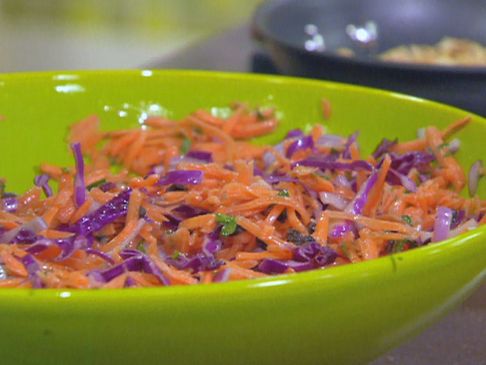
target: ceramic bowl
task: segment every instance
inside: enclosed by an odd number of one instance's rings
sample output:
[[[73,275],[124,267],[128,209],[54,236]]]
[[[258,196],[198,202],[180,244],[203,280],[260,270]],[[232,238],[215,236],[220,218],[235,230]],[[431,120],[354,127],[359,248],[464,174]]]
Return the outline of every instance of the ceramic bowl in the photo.
[[[0,289],[0,360],[7,364],[233,364],[354,364],[368,361],[417,333],[456,305],[477,287],[486,274],[486,226],[444,242],[363,263],[262,279],[207,285],[114,290],[52,290]],[[278,132],[266,140],[277,140],[289,129],[322,122],[334,133],[349,133],[360,129],[363,149],[369,152],[383,136],[390,137],[413,138],[417,128],[430,124],[443,126],[467,114],[463,111],[408,96],[347,85],[281,77],[183,71],[143,71],[29,73],[0,76],[0,155],[2,159],[0,175],[8,178],[8,190],[19,191],[29,186],[35,174],[33,167],[44,161],[71,165],[71,156],[64,141],[69,124],[91,114],[99,114],[103,128],[118,128],[136,125],[146,113],[167,113],[176,119],[200,107],[222,107],[235,100],[257,105],[273,105],[281,111],[282,119]],[[465,166],[486,155],[486,120],[473,115],[473,122],[457,136],[463,141],[459,159]],[[332,103],[333,116],[325,123],[321,115],[320,101],[323,96]],[[483,183],[479,196],[485,197],[486,187]]]

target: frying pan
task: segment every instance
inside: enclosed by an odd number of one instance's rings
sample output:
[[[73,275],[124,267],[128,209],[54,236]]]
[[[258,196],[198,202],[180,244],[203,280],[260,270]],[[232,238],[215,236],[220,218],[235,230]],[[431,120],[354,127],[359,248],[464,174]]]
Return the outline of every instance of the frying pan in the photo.
[[[486,1],[480,0],[274,0],[263,3],[255,12],[252,27],[254,37],[260,41],[280,72],[291,75],[324,79],[387,89],[451,104],[486,116],[486,67],[445,66],[386,62],[378,59],[376,54],[400,45],[416,43],[421,44],[435,44],[445,36],[471,39],[486,45]],[[348,30],[350,25],[361,29],[370,24],[376,25],[377,35],[375,42],[363,44],[352,39]],[[350,48],[356,52],[356,57],[341,57],[335,50],[343,47]]]

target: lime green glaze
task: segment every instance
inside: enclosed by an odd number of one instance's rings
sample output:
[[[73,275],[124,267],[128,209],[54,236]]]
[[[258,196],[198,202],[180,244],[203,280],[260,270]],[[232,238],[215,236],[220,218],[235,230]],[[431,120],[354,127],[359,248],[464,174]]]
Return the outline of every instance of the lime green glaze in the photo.
[[[365,263],[267,279],[200,286],[96,291],[0,289],[0,360],[6,364],[210,364],[354,364],[368,361],[421,330],[467,296],[486,276],[486,226],[455,239]],[[148,109],[147,104],[159,104],[176,118],[200,107],[224,106],[235,99],[257,105],[273,105],[283,112],[283,120],[278,136],[291,128],[321,121],[319,101],[324,96],[333,104],[333,116],[327,123],[331,132],[344,133],[361,130],[360,142],[368,153],[383,136],[412,138],[417,128],[431,123],[442,126],[467,114],[462,111],[426,101],[385,92],[336,84],[278,77],[180,71],[122,71],[118,72],[77,72],[0,75],[0,114],[5,117],[0,123],[0,176],[7,177],[10,190],[19,191],[28,187],[35,173],[33,167],[43,161],[71,164],[71,156],[63,141],[69,124],[91,114],[99,114],[104,128],[117,128],[136,125],[140,112],[123,104]],[[472,125],[458,135],[462,139],[461,162],[468,165],[476,159],[485,157],[486,121],[474,115]],[[484,199],[486,188],[483,183],[480,193]]]

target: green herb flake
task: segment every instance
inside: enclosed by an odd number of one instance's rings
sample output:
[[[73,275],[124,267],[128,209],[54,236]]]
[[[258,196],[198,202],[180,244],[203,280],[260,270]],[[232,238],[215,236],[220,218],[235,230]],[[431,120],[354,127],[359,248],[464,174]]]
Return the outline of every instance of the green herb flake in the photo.
[[[303,234],[296,230],[292,228],[290,228],[287,233],[287,241],[294,243],[296,245],[301,245],[305,243],[312,242],[316,241],[315,240],[312,236]]]
[[[97,188],[106,183],[107,182],[106,179],[102,179],[100,180],[88,185],[87,188],[88,191],[93,190],[91,189]]]
[[[281,197],[290,197],[290,194],[288,190],[286,189],[281,189],[278,193],[277,195]]]
[[[144,242],[140,242],[137,246],[137,250],[143,253],[146,253],[145,243]]]
[[[310,123],[306,123],[302,129],[305,134],[309,134],[312,130],[314,126],[314,124]]]
[[[223,119],[227,120],[226,119],[230,118],[233,112],[233,110],[229,107],[212,107],[210,110],[211,115],[217,118]]]
[[[438,149],[448,148],[449,144],[446,142],[443,143],[438,146]]]
[[[402,252],[405,250],[406,246],[411,244],[411,241],[409,240],[393,240],[395,241],[390,241],[390,247],[389,252],[390,254],[394,254]]]
[[[190,139],[186,138],[184,138],[181,145],[180,150],[181,154],[185,155],[190,150],[192,143]]]
[[[402,221],[409,225],[409,226],[413,226],[413,222],[411,217],[407,215],[402,215],[401,217]]]
[[[237,228],[236,218],[233,216],[228,215],[220,213],[216,213],[216,221],[221,224],[223,225],[221,230],[221,234],[224,236],[229,236],[235,232]]]
[[[408,242],[404,241],[398,241],[393,247],[393,253],[396,253],[403,252],[406,244]]]
[[[315,171],[317,172],[312,173],[316,176],[324,179],[330,181],[331,179],[330,177],[323,172],[321,171]]]
[[[175,250],[171,256],[174,260],[178,260],[181,256],[181,253],[180,252],[176,250],[176,252]]]
[[[343,242],[340,246],[342,252],[347,259],[351,259],[351,258],[348,245],[346,242]]]

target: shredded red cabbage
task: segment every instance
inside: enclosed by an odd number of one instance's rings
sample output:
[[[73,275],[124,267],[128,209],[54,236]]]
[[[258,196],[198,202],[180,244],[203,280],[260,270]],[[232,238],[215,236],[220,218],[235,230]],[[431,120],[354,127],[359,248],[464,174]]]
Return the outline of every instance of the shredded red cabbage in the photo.
[[[264,175],[264,179],[267,183],[271,184],[275,184],[281,182],[292,182],[297,183],[299,182],[298,179],[291,177],[287,175],[276,173],[265,176]]]
[[[338,256],[336,252],[332,249],[326,246],[322,246],[315,242],[311,242],[298,247],[294,251],[293,255],[293,259],[299,262],[313,262],[315,265],[315,267],[322,267],[333,263]]]
[[[50,177],[46,174],[40,174],[42,175],[37,175],[34,180],[34,184],[37,186],[42,188],[45,195],[48,197],[52,196],[53,193],[51,187],[50,188],[49,183]]]
[[[87,236],[94,232],[98,231],[106,225],[126,215],[128,208],[128,204],[131,190],[129,189],[122,192],[110,201],[93,212],[81,218],[78,222],[73,225],[66,227],[66,231],[74,232],[80,235]]]
[[[203,178],[203,172],[198,170],[176,170],[168,172],[166,176],[160,179],[158,183],[160,185],[169,185],[173,184],[188,185],[196,185],[201,183]]]
[[[19,204],[17,196],[15,194],[5,193],[4,192],[3,197],[0,201],[3,210],[7,212],[15,212],[18,208],[18,204]]]
[[[189,257],[181,253],[180,253],[177,258],[169,258],[165,260],[172,265],[181,270],[190,269],[194,273],[202,271],[210,271],[215,270],[223,264],[222,260],[217,259],[212,255],[208,255],[202,252],[201,252]]]
[[[61,261],[66,259],[70,257],[75,251],[79,249],[87,246],[87,238],[81,235],[78,235],[73,237],[65,239],[60,239],[54,241],[57,246],[61,248],[62,252],[56,259],[56,261]]]
[[[26,254],[21,260],[28,273],[29,280],[31,281],[33,289],[34,288],[40,288],[44,287],[44,286],[40,277],[39,276],[40,266],[36,260],[31,254]]]
[[[406,175],[409,173],[412,168],[416,168],[417,170],[422,172],[424,168],[428,167],[431,162],[435,160],[435,156],[433,154],[424,152],[408,152],[410,153],[400,154],[390,153],[389,155],[392,161],[390,167],[394,170],[401,174]]]
[[[10,230],[3,233],[0,237],[0,241],[10,243],[17,243],[32,244],[38,239],[37,234],[48,227],[44,220],[40,217],[37,217],[19,227]]]
[[[337,225],[335,225],[328,235],[334,239],[343,237],[346,233],[351,232],[356,238],[358,235],[358,231],[354,223],[350,221],[345,221],[344,223]]]
[[[81,143],[74,143],[70,145],[73,152],[76,168],[75,185],[74,183],[75,199],[76,205],[79,207],[85,202],[86,198],[86,189],[84,175],[84,162],[81,149]]]
[[[120,255],[124,260],[123,262],[106,270],[91,272],[95,274],[94,278],[98,279],[102,278],[103,282],[108,282],[124,273],[128,271],[143,272],[154,275],[163,285],[170,285],[169,281],[157,266],[148,256],[137,250],[127,250],[120,251]]]
[[[358,135],[359,137],[359,133],[358,131],[349,136],[344,146],[344,149],[342,153],[342,157],[345,159],[351,159],[351,157],[350,148],[353,143],[356,142]]]
[[[315,167],[324,170],[338,170],[357,171],[362,170],[371,171],[373,168],[371,164],[366,161],[362,160],[357,160],[350,162],[339,162],[327,156],[323,158],[321,157],[313,157],[303,160],[298,161],[292,164],[292,168],[299,166]]]
[[[85,252],[88,254],[91,254],[99,257],[106,261],[108,263],[113,265],[114,264],[114,260],[107,254],[103,252],[93,248],[86,248]]]
[[[38,238],[37,234],[32,231],[32,230],[24,228],[21,228],[15,236],[10,242],[12,243],[27,244],[31,244],[35,242]]]
[[[204,162],[209,163],[213,162],[212,155],[210,152],[195,150],[191,150],[184,156],[193,159],[199,160]]]
[[[340,136],[332,135],[328,134],[324,134],[316,141],[316,145],[318,146],[331,148],[336,149],[343,149],[345,143],[342,137]]]
[[[112,182],[107,182],[99,186],[99,189],[104,192],[106,192],[112,190],[116,188],[116,184]]]
[[[368,200],[368,196],[376,182],[378,177],[378,170],[374,170],[368,178],[362,185],[359,192],[356,195],[352,202],[346,207],[345,211],[352,214],[357,215],[361,214]]]
[[[338,256],[336,252],[330,248],[325,246],[322,246],[315,242],[310,242],[295,249],[293,253],[293,260],[284,261],[271,259],[262,260],[258,267],[258,270],[267,274],[280,274],[284,272],[288,269],[292,269],[297,272],[305,271],[327,266],[333,263]]]
[[[284,262],[278,260],[272,259],[265,259],[259,264],[258,269],[262,272],[268,274],[280,274],[284,272],[288,269],[288,265]]]
[[[40,238],[33,244],[24,250],[29,253],[34,255],[39,253],[43,251],[53,244],[51,240],[46,238]]]
[[[226,268],[217,272],[213,279],[213,282],[218,283],[227,282],[229,279],[231,273],[231,269],[230,268]]]
[[[444,207],[437,207],[436,219],[435,219],[433,236],[432,238],[432,242],[438,242],[444,240],[448,238],[452,222],[453,212],[450,208]]]
[[[407,176],[398,172],[395,170],[390,168],[390,169],[386,177],[386,180],[389,184],[394,185],[401,185],[411,192],[415,192],[417,191],[417,187],[414,181]]]
[[[456,228],[463,222],[465,217],[466,217],[466,214],[464,210],[457,210],[459,211],[453,210],[453,214],[450,229],[452,230]]]
[[[303,137],[304,135],[303,131],[300,129],[294,129],[292,130],[291,130],[286,134],[285,139],[298,138]]]
[[[374,152],[372,153],[373,157],[377,160],[381,157],[385,155],[386,153],[390,153],[390,149],[398,143],[398,139],[392,140],[388,140],[387,138],[383,138],[382,140],[376,148]]]
[[[166,213],[165,218],[168,220],[162,223],[162,224],[165,229],[171,231],[176,231],[178,228],[182,220],[172,215]]]
[[[344,210],[345,208],[349,203],[349,202],[340,195],[335,193],[327,192],[320,192],[319,194],[319,198],[323,204],[332,206],[333,207],[339,210]]]
[[[124,287],[127,288],[134,287],[138,286],[137,285],[136,281],[132,278],[131,277],[127,277],[125,281]]]
[[[195,207],[185,204],[181,204],[172,210],[172,213],[176,213],[177,217],[181,219],[182,220],[209,213],[207,212],[209,211]]]
[[[308,149],[312,149],[314,146],[313,140],[311,136],[302,136],[293,141],[287,149],[286,154],[286,158],[291,158],[294,154],[296,152],[300,150]]]

